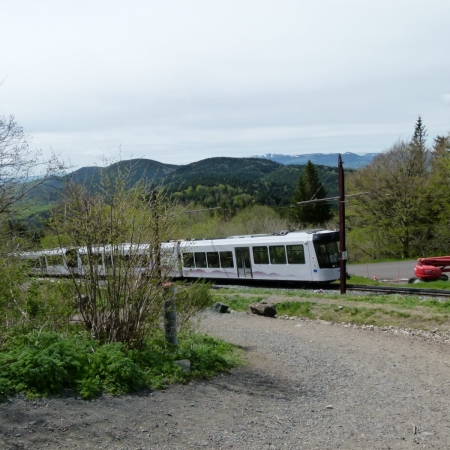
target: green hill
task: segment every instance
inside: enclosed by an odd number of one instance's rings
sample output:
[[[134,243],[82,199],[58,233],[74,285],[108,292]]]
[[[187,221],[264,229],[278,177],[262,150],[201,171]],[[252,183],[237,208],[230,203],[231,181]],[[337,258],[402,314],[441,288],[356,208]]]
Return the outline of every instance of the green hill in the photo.
[[[77,183],[83,183],[90,187],[95,188],[101,181],[103,173],[108,177],[113,178],[120,173],[129,175],[130,187],[134,186],[139,181],[150,181],[159,182],[172,172],[181,166],[161,163],[157,161],[146,159],[131,159],[133,160],[120,161],[112,164],[106,167],[87,167],[81,168],[67,175],[65,178]]]
[[[299,175],[302,174],[305,166],[295,165],[286,166],[266,159],[216,157],[181,166],[166,164],[147,159],[136,159],[117,162],[107,167],[87,167],[81,168],[65,176],[60,180],[53,180],[31,192],[28,200],[32,205],[28,211],[30,215],[35,212],[45,216],[46,206],[57,201],[61,196],[65,179],[84,184],[93,191],[97,190],[103,173],[112,178],[119,173],[127,173],[130,188],[141,180],[154,182],[156,186],[163,187],[170,196],[183,204],[195,203],[211,207],[221,206],[241,208],[251,204],[257,204],[273,206],[285,206],[290,203]],[[337,195],[337,167],[317,166],[320,177],[330,197]]]

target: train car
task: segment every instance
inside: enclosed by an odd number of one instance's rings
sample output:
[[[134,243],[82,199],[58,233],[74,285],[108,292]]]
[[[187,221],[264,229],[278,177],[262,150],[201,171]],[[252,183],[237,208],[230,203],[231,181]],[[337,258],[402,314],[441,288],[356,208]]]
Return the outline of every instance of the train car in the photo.
[[[336,231],[320,230],[305,230],[267,234],[234,236],[217,239],[175,241],[162,243],[160,267],[164,276],[189,279],[198,278],[216,280],[253,280],[282,282],[329,283],[340,278],[338,239],[340,234]],[[87,247],[48,250],[22,253],[21,258],[27,260],[32,274],[46,276],[85,276],[92,270],[100,276],[106,276],[121,266],[120,259],[132,257],[136,273],[151,273],[155,263],[151,259],[151,249],[149,244],[121,244],[113,247],[107,246],[90,248],[90,261],[95,263],[95,267],[88,267]]]
[[[179,249],[182,263],[182,275],[186,278],[263,280],[268,281],[329,283],[340,278],[339,252],[338,248],[339,232],[323,230],[306,230],[304,231],[282,232],[278,234],[233,236],[221,239],[200,240],[181,242]]]
[[[125,243],[114,247],[109,245],[92,247],[64,248],[60,248],[30,252],[24,252],[19,255],[21,259],[25,261],[29,268],[31,274],[51,277],[86,276],[89,271],[93,271],[100,276],[104,276],[110,273],[115,265],[120,266],[120,259],[125,259],[133,255],[137,263],[136,268],[137,271],[143,271],[149,268],[151,259],[147,256],[150,252],[150,247],[148,244],[134,245]],[[88,267],[88,261],[93,265]]]
[[[24,252],[19,255],[28,267],[30,274],[42,276],[69,276],[73,267],[76,271],[77,270],[79,263],[77,255],[72,249],[56,248],[57,249],[52,249],[33,252]]]

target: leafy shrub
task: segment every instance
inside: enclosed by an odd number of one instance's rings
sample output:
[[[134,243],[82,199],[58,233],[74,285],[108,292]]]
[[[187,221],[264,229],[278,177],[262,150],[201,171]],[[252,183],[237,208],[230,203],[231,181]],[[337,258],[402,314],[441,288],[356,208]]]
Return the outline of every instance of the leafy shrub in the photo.
[[[113,394],[120,394],[135,391],[145,386],[145,377],[141,368],[128,356],[128,352],[123,344],[119,343],[114,343],[97,347],[95,352],[86,355],[82,378],[77,383],[80,394],[83,398],[91,398],[97,396],[103,391]]]
[[[35,329],[50,331],[59,331],[68,325],[70,317],[73,312],[72,304],[73,290],[66,280],[61,280],[53,282],[49,280],[37,280],[26,277],[25,266],[15,265],[5,265],[0,260],[0,344],[4,342],[7,336],[25,334]]]
[[[172,383],[183,382],[197,378],[209,378],[218,372],[227,371],[241,362],[240,357],[234,354],[234,347],[211,337],[193,333],[180,333],[180,346],[177,351],[167,345],[162,332],[146,343],[139,349],[128,350],[122,343],[117,343],[101,345],[96,341],[81,335],[75,335],[65,338],[53,333],[40,333],[34,332],[9,339],[5,346],[5,351],[0,352],[0,397],[21,392],[31,397],[60,393],[63,389],[72,389],[78,392],[83,399],[91,399],[104,393],[119,394],[136,391],[145,387],[160,388]],[[174,361],[188,358],[191,362],[191,371],[184,371]]]
[[[210,292],[211,287],[210,283],[203,281],[198,281],[190,285],[184,286],[179,283],[176,295],[177,321],[177,326],[182,329],[188,326],[190,319],[197,313],[209,307],[213,304],[214,300]]]
[[[14,338],[11,344],[12,350],[7,353],[0,353],[0,378],[6,392],[26,392],[29,396],[40,395],[46,395],[59,392],[66,387],[70,387],[80,371],[82,363],[80,356],[72,341],[60,338],[58,335],[49,333],[33,333]]]

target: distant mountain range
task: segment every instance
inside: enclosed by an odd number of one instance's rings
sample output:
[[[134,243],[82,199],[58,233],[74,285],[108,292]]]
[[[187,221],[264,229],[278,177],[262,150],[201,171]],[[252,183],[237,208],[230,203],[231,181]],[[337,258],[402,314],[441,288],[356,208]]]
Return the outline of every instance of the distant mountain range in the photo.
[[[333,167],[337,167],[338,157],[338,153],[326,154],[321,153],[292,155],[273,154],[269,153],[264,155],[253,156],[253,158],[259,158],[266,159],[286,165],[306,165],[309,159],[313,164]],[[361,155],[349,152],[342,154],[341,155],[343,162],[345,168],[359,168],[369,164],[378,153],[368,153]]]

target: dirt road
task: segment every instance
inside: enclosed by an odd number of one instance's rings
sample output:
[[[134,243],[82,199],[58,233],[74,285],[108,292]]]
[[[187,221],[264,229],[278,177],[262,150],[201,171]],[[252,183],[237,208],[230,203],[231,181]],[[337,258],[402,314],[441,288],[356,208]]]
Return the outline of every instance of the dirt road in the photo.
[[[104,397],[88,403],[72,397],[32,401],[16,398],[0,405],[0,449],[89,449],[195,449],[199,448],[218,449],[232,448],[239,449],[371,449],[450,448],[450,346],[421,340],[415,337],[295,320],[270,319],[236,313],[223,315],[208,313],[202,323],[203,328],[213,334],[243,347],[249,363],[231,374],[216,377],[212,382],[198,382],[183,386],[174,386],[163,392],[150,392],[121,397]]]

